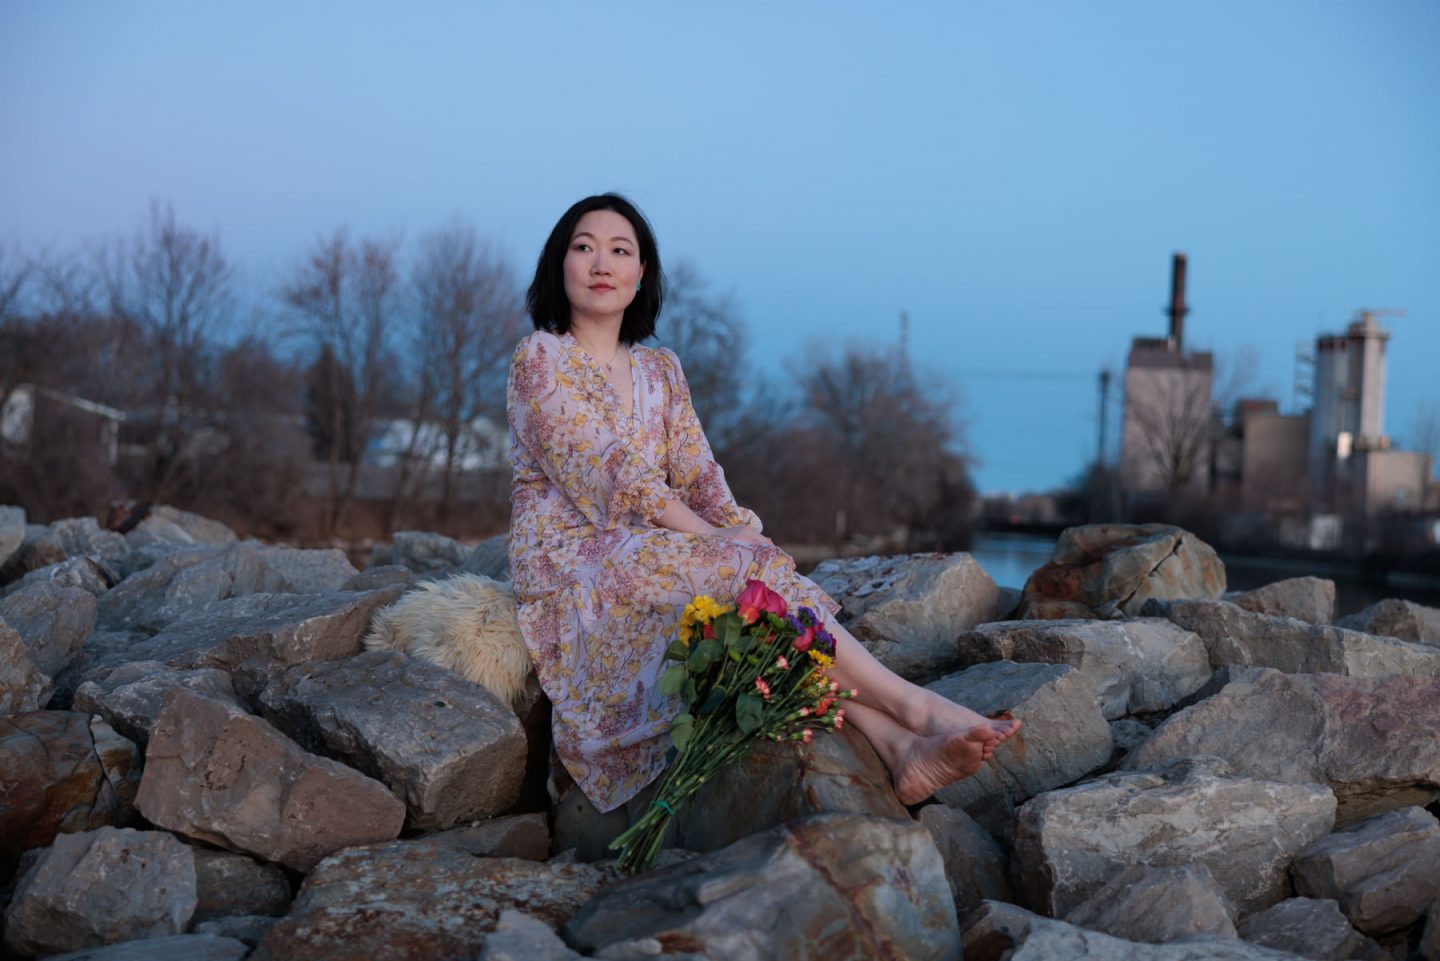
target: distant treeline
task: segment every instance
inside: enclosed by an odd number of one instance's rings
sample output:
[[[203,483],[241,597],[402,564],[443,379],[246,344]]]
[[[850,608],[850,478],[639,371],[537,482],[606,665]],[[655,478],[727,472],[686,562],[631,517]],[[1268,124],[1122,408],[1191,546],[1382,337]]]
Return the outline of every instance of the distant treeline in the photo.
[[[119,499],[165,502],[217,516],[250,533],[305,541],[381,537],[396,529],[426,527],[464,537],[494,533],[508,523],[509,476],[504,457],[504,385],[511,348],[531,328],[523,308],[524,280],[504,256],[467,224],[456,223],[422,235],[412,245],[337,230],[321,238],[266,291],[241,290],[220,238],[178,222],[171,205],[157,202],[134,235],[104,239],[82,252],[45,254],[0,246],[0,503],[21,504],[35,521],[104,512]],[[858,540],[895,548],[961,546],[973,527],[976,503],[950,392],[891,344],[811,344],[777,369],[760,368],[748,359],[746,329],[730,296],[712,292],[694,265],[672,265],[658,339],[680,355],[706,432],[740,501],[760,513],[773,537],[788,543],[829,544]]]

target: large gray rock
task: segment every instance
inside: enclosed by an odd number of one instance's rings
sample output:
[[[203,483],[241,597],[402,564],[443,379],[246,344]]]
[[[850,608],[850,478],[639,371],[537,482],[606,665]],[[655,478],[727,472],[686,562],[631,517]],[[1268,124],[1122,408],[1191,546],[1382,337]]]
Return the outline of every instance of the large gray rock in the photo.
[[[55,692],[51,705],[60,708],[71,706],[76,689],[87,680],[100,681],[112,670],[134,660],[129,651],[134,645],[149,638],[148,634],[137,632],[118,632],[95,630],[89,635],[66,667],[53,678]]]
[[[1190,864],[1161,867],[1133,863],[1120,871],[1088,898],[1069,912],[1065,920],[1080,927],[1133,941],[1164,943],[1202,935],[1230,938],[1236,937],[1231,905],[1211,872],[1204,864]]]
[[[1297,956],[1235,939],[1209,936],[1198,936],[1165,944],[1153,944],[1130,941],[1031,913],[1015,906],[997,902],[988,902],[966,919],[963,940],[965,961],[1296,961]]]
[[[606,877],[600,869],[584,864],[552,865],[523,860],[478,858],[442,845],[396,842],[348,848],[322,861],[307,878],[289,914],[266,934],[249,961],[333,961],[359,959],[394,961],[425,958],[474,958],[505,909],[520,908],[553,927],[565,921],[596,892]]]
[[[978,906],[984,900],[1014,901],[1014,896],[1008,878],[1008,858],[988,832],[963,811],[932,803],[923,808],[918,817],[919,823],[929,831],[944,861],[946,877],[958,911],[962,912]]]
[[[542,811],[483,820],[467,825],[415,838],[411,843],[430,843],[451,846],[477,857],[498,858],[518,858],[540,861],[550,858],[550,833],[546,816]]]
[[[8,506],[0,506],[0,566],[4,565],[24,541],[26,530],[26,516],[22,507]]]
[[[758,741],[746,757],[720,771],[698,791],[691,803],[680,806],[666,843],[694,851],[712,851],[748,836],[810,814],[840,812],[895,818],[908,816],[894,793],[890,775],[864,736],[848,726],[838,732],[819,735],[811,743]],[[555,804],[554,850],[574,848],[581,861],[613,858],[609,843],[650,808],[655,793],[653,785],[617,810],[601,815],[576,787],[565,790]]]
[[[1044,791],[1071,783],[1109,761],[1112,750],[1111,733],[1101,711],[1096,690],[1085,674],[1068,665],[997,661],[975,666],[930,684],[927,688],[986,716],[1008,710],[1023,723],[1020,729],[997,748],[990,762],[972,776],[943,787],[936,797],[949,806],[963,808],[994,793],[1002,793],[1015,804]]]
[[[0,598],[42,582],[50,583],[60,587],[78,588],[98,597],[117,584],[121,577],[119,571],[96,555],[81,555],[31,571],[15,582],[0,588]]]
[[[52,679],[36,667],[30,655],[30,650],[16,631],[0,617],[0,715],[9,715],[38,710],[45,706],[53,693]]]
[[[1292,894],[1287,867],[1294,854],[1329,832],[1334,823],[1335,798],[1327,788],[1229,776],[1222,762],[1175,765],[1164,774],[1119,774],[1038,796],[1020,808],[1014,856],[1030,905],[1046,913],[1063,917],[1094,893],[1121,868],[1133,864],[1160,866],[1204,864],[1240,914],[1261,909]]]
[[[283,591],[285,579],[264,561],[262,547],[248,543],[238,543],[224,547],[190,546],[171,552],[142,571],[130,575],[100,598],[99,627],[111,630],[139,630],[154,633],[185,616],[204,612],[219,601],[249,594]]]
[[[1358,677],[1378,677],[1395,674],[1440,675],[1440,648],[1372,635],[1334,626],[1308,624],[1299,620],[1249,612],[1227,602],[1201,599],[1154,602],[1146,608],[1147,613],[1163,614],[1176,624],[1199,635],[1204,640],[1213,666],[1267,667],[1291,673],[1332,673]]]
[[[184,687],[206,696],[239,703],[228,673],[216,669],[174,670],[157,661],[134,661],[106,671],[101,679],[82,682],[74,694],[74,710],[100,715],[119,733],[143,746],[148,741],[150,731],[170,692],[177,687]]]
[[[0,878],[7,877],[23,851],[48,845],[62,832],[78,832],[126,822],[132,814],[140,772],[139,753],[133,743],[119,736],[104,721],[86,714],[62,711],[39,711],[0,718]]]
[[[1087,610],[1100,617],[1138,616],[1147,599],[1218,597],[1225,591],[1225,568],[1211,547],[1179,527],[1158,524],[1138,525],[1100,524],[1069,528],[1061,534],[1050,562],[1035,571],[1025,584],[1019,619],[1056,616],[1044,609],[1058,604],[1065,617],[1088,616],[1080,611]]]
[[[460,572],[473,574],[499,581],[507,581],[511,580],[508,551],[509,544],[507,535],[502,534],[481,541],[467,556],[460,568]]]
[[[29,656],[36,669],[53,678],[73,659],[96,624],[96,598],[86,591],[39,581],[0,599],[0,618],[19,634],[29,651]]]
[[[60,835],[18,884],[13,902],[6,913],[5,944],[12,951],[27,955],[46,955],[134,939],[180,934],[186,930],[197,903],[195,866],[191,849],[167,833],[105,827],[93,831]]]
[[[307,753],[260,718],[249,715],[235,705],[178,688],[171,693],[152,730],[136,805],[151,823],[208,844],[253,854],[304,872],[328,854],[348,846],[395,838],[403,825],[405,806],[383,785],[339,763]]]
[[[1408,927],[1423,919],[1427,909],[1440,895],[1440,821],[1421,807],[1410,807],[1369,818],[1321,839],[1297,854],[1292,869],[1297,893],[1308,897],[1335,900],[1354,927],[1367,934],[1382,935]]]
[[[1206,648],[1198,636],[1164,619],[1144,619],[1120,621],[1075,620],[1028,620],[985,623],[959,637],[958,646],[963,665],[1003,660],[1071,665],[1089,678],[1100,696],[1102,713],[1110,721],[1128,714],[1166,710],[1204,685],[1212,673]]]
[[[260,696],[264,716],[307,749],[335,758],[382,781],[406,803],[410,828],[436,831],[466,820],[496,816],[510,808],[517,801],[525,771],[527,741],[519,720],[507,705],[481,686],[433,664],[391,651],[367,651],[342,661],[303,663],[276,677]]]
[[[282,869],[273,864],[263,864],[244,854],[200,848],[195,848],[194,855],[197,901],[192,919],[194,923],[235,916],[280,916],[285,914],[291,902],[291,889],[289,881]]]
[[[604,890],[571,919],[562,933],[579,950],[612,958],[638,958],[666,951],[739,961],[751,959],[914,959],[960,959],[959,936],[942,860],[928,832],[915,822],[836,814],[807,817],[677,865],[627,879]]]
[[[1316,961],[1390,961],[1390,956],[1377,944],[1359,933],[1342,914],[1337,903],[1332,900],[1297,897],[1287,899],[1248,917],[1239,925],[1238,933],[1245,941],[1288,952]]]
[[[269,546],[262,550],[262,561],[281,579],[278,591],[303,594],[340,591],[344,584],[358,573],[343,551],[336,549],[302,549],[280,546]]]
[[[176,621],[160,634],[132,646],[127,655],[133,659],[157,660],[177,670],[217,668],[230,674],[237,693],[246,698],[256,697],[272,677],[287,668],[303,662],[339,660],[358,654],[373,610],[393,601],[399,590],[392,588],[368,593],[298,594],[253,594],[212,604],[209,608]]]
[[[842,617],[851,632],[888,668],[907,679],[925,681],[946,673],[959,666],[954,640],[963,631],[996,617],[999,593],[993,580],[968,553],[932,553],[880,557],[876,556],[823,561],[810,576],[842,605]]]
[[[1256,589],[1236,595],[1232,600],[1238,607],[1257,613],[1291,618],[1318,625],[1330,624],[1334,618],[1335,584],[1333,580],[1304,576],[1277,581]]]
[[[56,521],[50,525],[51,531],[60,543],[67,558],[77,558],[87,556],[95,557],[108,566],[122,567],[130,550],[124,536],[116,532],[101,528],[95,517],[77,517]]]
[[[421,531],[399,531],[394,534],[390,544],[376,544],[366,568],[371,568],[389,565],[401,565],[421,575],[432,575],[454,573],[465,563],[470,553],[469,549],[454,539],[438,533]]]
[[[1416,804],[1428,804],[1440,794],[1440,704],[1440,677],[1353,678],[1330,674],[1294,675],[1263,669],[1240,671],[1222,691],[1170,717],[1121,764],[1125,770],[1142,770],[1193,755],[1223,756],[1238,773],[1261,779],[1330,786],[1339,801],[1338,821],[1344,824],[1372,814]]]
[[[241,961],[250,949],[239,939],[196,933],[138,940],[51,956],[44,961]]]
[[[236,542],[238,538],[232,530],[220,522],[166,505],[149,507],[147,516],[125,534],[126,542],[134,549],[157,543],[180,546],[225,546]]]
[[[50,528],[44,525],[26,524],[22,541],[0,564],[0,583],[8,583],[19,579],[31,571],[65,560],[66,556],[63,544]]]
[[[1395,637],[1403,640],[1440,646],[1440,609],[1424,606],[1400,599],[1392,598],[1380,601],[1361,611],[1343,618],[1336,623],[1340,626],[1372,634]]]

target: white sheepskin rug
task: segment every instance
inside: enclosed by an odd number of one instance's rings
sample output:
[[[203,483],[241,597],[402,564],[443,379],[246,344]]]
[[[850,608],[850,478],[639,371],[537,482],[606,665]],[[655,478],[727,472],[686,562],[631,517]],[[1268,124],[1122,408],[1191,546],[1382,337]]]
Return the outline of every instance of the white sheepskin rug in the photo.
[[[518,628],[516,601],[509,583],[464,573],[444,580],[423,582],[414,590],[375,614],[363,644],[367,650],[390,650],[403,652],[447,668],[486,688],[517,711],[533,665]]]

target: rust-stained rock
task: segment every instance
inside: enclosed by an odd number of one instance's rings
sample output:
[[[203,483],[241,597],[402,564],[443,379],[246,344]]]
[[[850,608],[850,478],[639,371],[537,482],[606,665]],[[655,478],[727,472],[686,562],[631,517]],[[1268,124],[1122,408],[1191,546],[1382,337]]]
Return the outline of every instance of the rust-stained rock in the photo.
[[[300,664],[273,679],[260,698],[265,717],[307,749],[335,758],[385,783],[407,804],[409,827],[420,830],[444,829],[463,821],[496,816],[510,809],[517,800],[524,777],[527,743],[519,718],[490,691],[442,667],[392,651],[375,650],[339,661]]]
[[[1018,619],[1029,619],[1038,606],[1053,601],[1065,602],[1056,612],[1066,617],[1087,616],[1076,611],[1086,609],[1098,617],[1137,616],[1149,598],[1219,597],[1225,590],[1225,568],[1212,548],[1182,528],[1157,524],[1138,525],[1098,524],[1066,529],[1060,536],[1050,562],[1035,571],[1027,581]]]
[[[21,880],[5,919],[5,945],[21,955],[46,955],[139,938],[160,937],[184,932],[196,907],[196,873],[191,849],[166,832],[103,827],[98,830],[59,835]]]
[[[171,693],[151,733],[136,806],[154,824],[206,843],[255,855],[307,872],[322,858],[340,848],[397,837],[404,821],[404,805],[383,785],[335,761],[307,753],[266,722],[229,703],[178,688]]]
[[[410,961],[475,958],[503,909],[518,908],[554,927],[571,917],[595,892],[607,877],[600,869],[584,864],[552,865],[523,860],[479,858],[445,845],[396,842],[348,848],[320,862],[305,882],[289,914],[264,937],[249,961]]]
[[[35,711],[45,707],[53,692],[52,679],[36,667],[30,656],[30,652],[18,633],[0,618],[0,716]]]
[[[668,953],[727,959],[771,959],[789,961],[936,961],[960,958],[959,932],[941,857],[925,828],[909,819],[903,821],[848,814],[821,814],[803,818],[677,865],[633,877],[607,887],[562,929],[566,940],[581,951],[619,958]]]
[[[89,830],[126,821],[132,813],[139,768],[139,753],[133,744],[117,735],[106,723],[87,714],[62,711],[36,711],[0,719],[0,878],[9,877],[22,851],[51,844],[57,834]]]
[[[1143,770],[1194,754],[1224,757],[1238,774],[1274,781],[1330,785],[1339,802],[1338,823],[1345,824],[1376,813],[1434,801],[1440,791],[1440,677],[1403,677],[1359,678],[1328,674],[1286,674],[1265,668],[1236,672],[1228,685],[1212,696],[1170,717],[1122,762],[1125,770]]]

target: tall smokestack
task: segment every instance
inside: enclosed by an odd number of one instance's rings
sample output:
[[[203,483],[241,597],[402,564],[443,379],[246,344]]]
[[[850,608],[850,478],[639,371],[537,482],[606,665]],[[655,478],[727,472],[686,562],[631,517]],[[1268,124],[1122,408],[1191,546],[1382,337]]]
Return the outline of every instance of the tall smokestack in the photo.
[[[1171,297],[1168,313],[1170,319],[1169,342],[1172,350],[1178,353],[1183,352],[1183,336],[1184,318],[1188,311],[1185,301],[1186,273],[1187,260],[1184,252],[1178,252],[1173,255]]]

